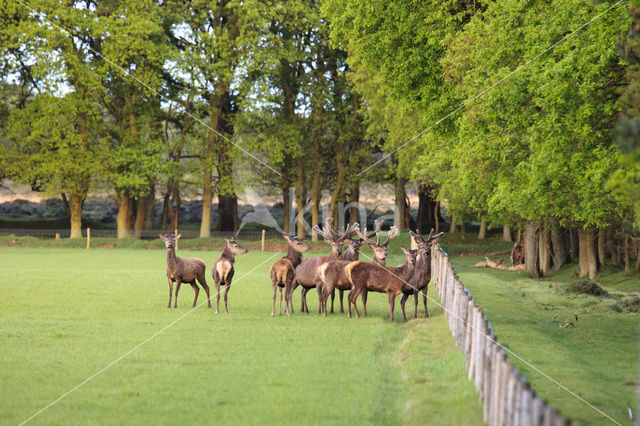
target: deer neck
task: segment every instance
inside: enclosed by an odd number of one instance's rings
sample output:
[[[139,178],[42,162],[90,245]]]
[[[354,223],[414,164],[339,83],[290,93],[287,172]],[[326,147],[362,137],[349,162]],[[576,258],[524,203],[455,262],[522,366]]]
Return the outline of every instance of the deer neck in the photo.
[[[409,262],[405,261],[406,262],[395,268],[396,273],[400,276],[399,277],[406,281],[410,278],[413,272],[415,264],[409,264]]]
[[[374,257],[372,261],[372,263],[374,263],[378,264],[382,266],[385,266],[386,262],[386,258],[380,258],[376,255],[374,255]]]
[[[235,256],[231,250],[230,251],[229,247],[225,246],[225,248],[222,253],[221,258],[224,259],[225,259],[232,263],[235,261]]]
[[[344,260],[348,260],[353,261],[358,260],[359,256],[359,252],[354,250],[350,245],[349,247],[345,253],[343,253],[342,258]]]
[[[301,253],[293,248],[293,247],[289,245],[288,248],[287,256],[286,256],[292,263],[294,268],[295,268],[301,263],[302,259],[302,253]]]
[[[167,264],[169,268],[174,268],[177,264],[177,257],[175,253],[175,248],[171,247],[173,248],[167,248],[166,253]]]
[[[337,260],[341,259],[341,256],[337,254],[337,252],[332,248],[330,255],[328,256],[328,260],[331,261]]]

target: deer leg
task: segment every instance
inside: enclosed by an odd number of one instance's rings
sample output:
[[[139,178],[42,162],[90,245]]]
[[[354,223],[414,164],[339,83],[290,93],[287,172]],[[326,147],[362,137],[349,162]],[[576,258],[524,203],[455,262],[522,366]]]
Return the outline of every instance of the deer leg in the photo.
[[[230,287],[230,283],[226,283],[225,288],[224,299],[225,309],[225,313],[229,314],[228,313],[227,301],[227,297]]]
[[[280,292],[279,309],[278,314],[280,315],[282,314],[281,309],[282,311],[283,292],[283,289],[284,288],[280,287]],[[285,309],[286,311],[286,306]]]
[[[195,280],[191,285],[194,290],[195,294],[194,300],[192,308],[195,308],[199,293],[199,288],[195,282]]]
[[[182,283],[181,280],[177,280],[176,288],[175,292],[174,303],[174,308],[178,308],[177,307],[178,294]]]
[[[339,290],[340,308],[340,313],[344,313],[343,302],[343,300],[344,290]]]
[[[408,293],[404,293],[402,297],[400,302],[401,304],[401,309],[404,321],[408,321],[407,320],[405,312],[405,305],[407,298],[408,300],[409,295]]]
[[[169,299],[168,308],[171,308],[171,302],[173,291],[173,282],[169,277],[168,281],[169,285]]]
[[[277,293],[277,288],[278,288],[277,284],[274,284],[273,287],[273,300],[272,311],[271,316],[273,317],[275,313],[275,308]]]
[[[363,316],[366,317],[367,317],[367,313],[366,309],[367,299],[368,292],[366,288],[362,291],[363,310]],[[354,304],[355,306],[355,301]]]
[[[203,287],[205,292],[207,296],[208,308],[210,308],[212,307],[210,299],[210,289],[206,282],[207,281],[201,280],[203,281],[200,281],[201,286]]]
[[[417,319],[418,315],[418,301],[419,295],[417,290],[415,290],[414,293],[414,319]]]
[[[335,291],[335,287],[331,292],[331,306],[330,313],[334,314],[334,307]]]
[[[359,313],[357,307],[357,299],[360,294],[362,291],[359,289],[352,289],[349,295],[349,317],[351,317],[351,303],[353,303],[353,305],[355,313],[355,317],[359,319]]]
[[[218,277],[219,278],[215,280],[216,294],[216,307],[215,314],[217,314],[219,313],[219,309],[220,293],[221,279]]]
[[[396,294],[394,293],[389,293],[389,321],[392,322],[393,322],[394,318],[394,312],[395,300]]]
[[[428,318],[429,316],[427,306],[427,289],[426,286],[423,292],[423,302],[425,310],[425,318]]]
[[[308,313],[308,311],[306,308],[306,294],[308,290],[304,287],[302,287],[301,292],[301,313]]]

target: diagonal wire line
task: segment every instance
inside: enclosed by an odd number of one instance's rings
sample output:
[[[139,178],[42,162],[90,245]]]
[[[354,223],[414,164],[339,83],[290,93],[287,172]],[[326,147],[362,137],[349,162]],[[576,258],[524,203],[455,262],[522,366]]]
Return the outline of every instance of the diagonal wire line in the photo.
[[[573,35],[591,24],[596,20],[626,0],[619,0],[619,1],[580,26],[575,30],[565,36],[529,60],[522,64],[492,85],[483,90],[479,93],[465,100],[455,109],[426,128],[392,151],[384,156],[379,160],[375,162],[357,175],[360,176],[369,170],[387,159],[396,152],[403,148],[460,110],[467,105],[485,94],[509,78],[529,65],[534,61],[557,46],[565,41]]]
[[[167,330],[205,304],[205,303],[212,298],[209,298],[187,312],[183,314],[176,319],[159,330],[141,342],[111,362],[95,373],[84,380],[38,411],[20,423],[19,426],[22,426],[60,401],[70,394],[96,377],[150,341]],[[282,252],[283,251],[278,251],[267,259],[234,281],[232,285],[238,282]],[[221,293],[219,289],[215,297]]]
[[[283,175],[265,162],[261,160],[241,146],[211,127],[202,120],[191,113],[180,103],[171,99],[155,90],[132,74],[127,70],[116,64],[94,49],[90,47],[86,48],[91,51],[103,59],[115,68],[122,72],[124,77],[130,77],[149,91],[159,97],[167,101],[171,101],[175,102],[182,107],[184,113],[220,137],[227,141],[253,159],[268,168],[279,176]],[[64,33],[71,38],[72,34],[67,30],[49,20],[43,13],[36,10],[21,0],[14,0],[18,3],[32,12],[41,17],[45,22]]]
[[[456,313],[449,310],[437,300],[427,295],[426,290],[419,290],[415,287],[394,273],[385,268],[386,267],[375,262],[369,262],[385,270],[408,286],[434,303],[439,306],[450,315],[462,321],[464,324],[472,329],[479,331],[480,334],[486,338],[493,341],[497,346],[515,357],[553,383],[591,408],[616,424],[622,426],[621,423],[614,419],[603,411],[589,402],[567,387],[556,380],[548,374],[544,372],[531,363],[531,362],[505,347],[496,340],[493,340],[489,335],[478,329],[464,319],[458,316]],[[373,258],[363,253],[360,253],[370,260],[373,260]]]

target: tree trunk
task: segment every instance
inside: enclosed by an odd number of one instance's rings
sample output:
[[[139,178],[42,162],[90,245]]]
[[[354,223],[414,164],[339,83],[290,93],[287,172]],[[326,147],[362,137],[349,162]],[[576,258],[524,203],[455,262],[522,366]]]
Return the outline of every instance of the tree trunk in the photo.
[[[289,186],[285,184],[282,188],[283,202],[283,230],[285,234],[290,235],[290,228],[289,224],[290,220],[290,206],[291,202],[290,197]]]
[[[211,236],[211,218],[213,197],[212,168],[210,165],[205,166],[203,185],[203,198],[202,213],[200,231],[200,238],[207,238]],[[220,211],[219,216],[220,218]]]
[[[82,238],[82,210],[84,198],[84,194],[71,194],[70,217],[70,238]]]
[[[527,222],[525,225],[525,233],[524,237],[525,241],[525,269],[531,278],[536,278],[540,277],[540,272],[538,258],[538,224],[534,222]]]
[[[543,228],[539,233],[539,258],[540,270],[543,275],[548,272],[551,268],[551,262],[550,239],[550,229]]]
[[[350,203],[354,203],[350,206],[349,215],[349,223],[352,224],[357,222],[360,220],[359,215],[360,211],[358,207],[359,199],[359,181],[353,181],[350,190]]]
[[[627,235],[626,235],[622,238],[624,238],[624,255],[625,273],[629,274],[630,270],[630,263],[631,237]]]
[[[161,229],[165,230],[169,228],[167,227],[169,218],[169,213],[170,193],[168,188],[165,194],[163,202],[163,208],[161,222]]]
[[[503,225],[503,235],[502,240],[505,242],[512,242],[512,238],[510,226],[508,225]]]
[[[125,191],[116,190],[116,202],[118,209],[116,224],[117,224],[117,238],[128,238],[131,236],[130,227],[131,227],[132,207],[131,199]]]
[[[568,228],[569,238],[569,252],[571,259],[575,259],[579,258],[579,236],[578,232],[574,227]]]
[[[150,192],[147,198],[146,214],[145,223],[144,229],[150,231],[153,227],[153,222],[155,206],[155,185],[152,184],[150,187]]]
[[[597,254],[600,267],[605,266],[606,262],[606,230],[600,227],[597,234]]]
[[[337,172],[336,184],[331,199],[329,211],[329,215],[334,218],[334,226],[339,227],[341,224],[341,219],[339,216],[339,211],[338,204],[344,197],[345,175],[346,177],[345,162],[345,153],[343,144],[339,144],[337,148],[336,158]]]
[[[522,240],[522,226],[519,226],[517,232],[517,237],[516,242],[520,243]]]
[[[238,229],[237,208],[237,198],[235,194],[231,195],[224,195],[218,194],[218,218],[217,231],[234,232]]]
[[[608,256],[610,260],[610,264],[613,266],[619,266],[619,259],[617,254],[615,238],[615,234],[616,230],[613,226],[609,226],[611,227],[606,228],[606,234],[605,232],[606,239],[605,248]]]
[[[586,276],[592,280],[597,274],[597,263],[595,247],[595,234],[592,229],[588,229],[578,228],[579,252],[579,269],[578,273],[579,277],[584,277]]]
[[[455,233],[457,232],[456,225],[456,217],[452,215],[451,216],[451,221],[450,228],[449,232],[451,233]]]
[[[319,224],[319,214],[320,192],[320,177],[322,165],[322,162],[318,160],[320,158],[320,150],[319,141],[315,141],[313,149],[316,160],[315,164],[311,190],[311,228]],[[312,231],[312,241],[318,241],[318,234]]]
[[[435,234],[438,234],[439,232],[440,220],[439,221],[440,214],[439,216],[440,205],[440,201],[437,201],[435,204],[434,210],[435,230]]]
[[[557,225],[553,225],[551,231],[551,238],[552,248],[553,262],[554,270],[557,271],[564,265],[567,263],[568,257],[564,235],[564,233],[561,227]]]
[[[304,217],[303,213],[305,197],[304,190],[304,168],[302,160],[298,160],[296,180],[296,194],[295,194],[297,209],[297,236],[301,239],[305,237],[304,221]]]
[[[395,187],[395,204],[394,221],[394,225],[400,230],[406,229],[405,223],[406,207],[406,202],[405,200],[406,194],[405,190],[406,178],[402,177],[397,177]]]
[[[140,197],[135,201],[135,211],[134,232],[135,238],[140,239],[142,236],[142,232],[147,215],[146,212],[148,201],[148,195]]]
[[[487,227],[487,223],[485,219],[481,219],[481,223],[478,235],[478,239],[481,240],[485,239],[486,235]]]
[[[66,217],[70,218],[71,216],[71,212],[68,200],[65,193],[61,193],[61,196]]]

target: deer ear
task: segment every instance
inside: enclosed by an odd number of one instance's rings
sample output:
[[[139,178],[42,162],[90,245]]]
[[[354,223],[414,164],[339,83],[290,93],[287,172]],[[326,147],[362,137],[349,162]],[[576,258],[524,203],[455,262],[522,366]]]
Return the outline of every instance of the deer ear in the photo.
[[[177,240],[181,238],[181,234],[179,234],[175,236],[176,241]]]
[[[159,233],[159,237],[163,240],[166,240],[166,237],[164,235],[160,234]]]
[[[408,255],[410,253],[409,250],[408,250],[403,247],[401,247],[402,252],[406,255]]]
[[[224,239],[225,243],[228,244],[229,244],[229,239],[225,238]]]

